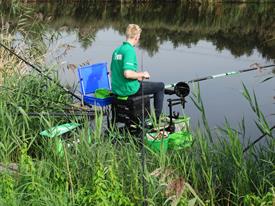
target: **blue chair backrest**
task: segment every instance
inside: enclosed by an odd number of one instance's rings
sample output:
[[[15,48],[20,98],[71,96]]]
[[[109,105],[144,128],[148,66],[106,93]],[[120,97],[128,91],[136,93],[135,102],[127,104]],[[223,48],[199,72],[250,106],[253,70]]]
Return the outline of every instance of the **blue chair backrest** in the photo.
[[[94,93],[96,89],[101,88],[109,89],[110,91],[110,87],[107,69],[107,63],[98,63],[100,64],[95,64],[82,67],[78,68],[78,76],[79,74],[81,93],[84,95],[92,93]]]

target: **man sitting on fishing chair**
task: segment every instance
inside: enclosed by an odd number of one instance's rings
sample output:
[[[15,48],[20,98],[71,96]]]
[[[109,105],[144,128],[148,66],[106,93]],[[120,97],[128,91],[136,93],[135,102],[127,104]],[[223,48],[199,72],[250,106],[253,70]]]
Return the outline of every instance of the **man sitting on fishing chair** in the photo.
[[[158,121],[162,111],[164,95],[164,88],[165,86],[163,82],[157,82],[141,81],[144,79],[149,79],[150,75],[147,71],[143,72],[138,72],[138,66],[135,49],[133,48],[139,43],[140,35],[142,30],[138,25],[134,24],[129,24],[126,30],[126,41],[122,45],[115,49],[112,56],[111,69],[111,78],[112,92],[116,95],[125,97],[126,96],[141,96],[143,91],[143,95],[147,95],[154,94],[154,103],[155,113]]]

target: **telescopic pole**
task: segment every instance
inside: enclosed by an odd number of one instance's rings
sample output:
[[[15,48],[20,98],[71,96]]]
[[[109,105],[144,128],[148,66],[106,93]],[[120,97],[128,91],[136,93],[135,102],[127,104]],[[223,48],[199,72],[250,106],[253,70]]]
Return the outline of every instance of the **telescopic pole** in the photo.
[[[188,83],[193,83],[207,80],[212,79],[218,78],[220,77],[236,75],[238,74],[247,72],[259,69],[269,68],[270,67],[274,67],[275,65],[275,64],[270,64],[272,65],[259,66],[261,65],[255,65],[254,67],[246,69],[235,71],[228,72],[214,75],[212,75],[204,77],[191,80],[185,82]],[[172,83],[174,84],[169,84],[164,87],[166,88],[175,87],[177,83]]]
[[[31,63],[26,60],[17,54],[9,48],[0,42],[0,46],[2,46],[4,48],[12,54],[14,55],[19,59],[25,63],[38,72],[43,76],[51,81],[53,81],[57,86],[61,88],[72,96],[81,101],[82,100],[81,97],[78,96],[66,88],[61,85],[61,84],[57,82],[53,79],[44,73],[43,74],[42,70],[35,66]]]

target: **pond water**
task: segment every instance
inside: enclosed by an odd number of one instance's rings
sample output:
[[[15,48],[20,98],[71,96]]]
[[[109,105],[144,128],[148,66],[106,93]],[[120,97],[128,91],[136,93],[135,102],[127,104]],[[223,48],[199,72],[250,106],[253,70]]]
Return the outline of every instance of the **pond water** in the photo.
[[[183,3],[155,4],[114,4],[102,3],[97,5],[90,3],[79,3],[59,5],[50,3],[33,6],[45,15],[52,16],[51,30],[58,31],[59,35],[51,42],[48,58],[51,62],[57,61],[60,66],[59,75],[63,85],[78,85],[77,70],[73,67],[86,63],[92,63],[107,62],[110,66],[112,51],[125,40],[124,31],[128,23],[137,23],[143,28],[140,45],[136,49],[140,70],[147,70],[151,75],[151,81],[163,81],[165,84],[191,80],[200,77],[248,68],[252,64],[256,62],[262,65],[274,64],[275,54],[275,44],[273,40],[275,35],[275,13],[274,4],[231,4],[203,5],[191,5]],[[252,111],[247,100],[242,96],[243,82],[251,92],[255,91],[259,105],[271,125],[275,125],[275,77],[262,83],[265,78],[274,77],[274,69],[268,69],[261,72],[255,71],[245,73],[230,77],[225,77],[204,81],[200,83],[201,94],[208,121],[212,130],[224,125],[225,117],[233,128],[238,129],[242,118],[245,118],[246,131],[245,138],[257,138],[260,134],[255,124],[256,116]],[[201,115],[189,97],[186,97],[187,102],[184,112],[191,117],[191,124],[194,129],[201,118]],[[165,100],[164,111],[168,113],[167,103]],[[176,110],[182,112],[181,108],[177,106]],[[189,88],[194,91],[192,83]]]

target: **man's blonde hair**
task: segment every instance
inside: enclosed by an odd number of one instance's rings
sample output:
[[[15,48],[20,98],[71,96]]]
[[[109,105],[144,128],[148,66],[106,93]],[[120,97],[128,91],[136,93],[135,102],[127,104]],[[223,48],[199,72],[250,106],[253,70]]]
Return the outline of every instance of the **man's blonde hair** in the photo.
[[[132,38],[136,37],[135,36],[140,34],[142,30],[141,29],[138,25],[134,24],[130,24],[127,26],[126,33],[126,37],[127,39]]]

